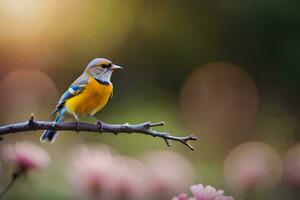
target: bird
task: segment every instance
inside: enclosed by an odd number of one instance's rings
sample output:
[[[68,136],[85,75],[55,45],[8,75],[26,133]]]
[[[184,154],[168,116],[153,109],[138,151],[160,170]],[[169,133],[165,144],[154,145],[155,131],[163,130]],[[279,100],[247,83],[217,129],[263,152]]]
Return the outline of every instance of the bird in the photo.
[[[56,116],[53,126],[55,124],[63,121],[65,114],[71,114],[79,123],[79,116],[89,116],[95,118],[94,115],[102,109],[113,95],[113,85],[111,81],[111,77],[114,71],[120,70],[124,68],[114,64],[109,60],[105,58],[95,58],[89,62],[84,71],[69,87],[64,93],[59,100],[55,108],[51,114]],[[49,141],[50,142],[54,142],[59,132],[55,130],[46,130],[40,138],[41,142]],[[100,124],[101,126],[101,122],[97,120]]]

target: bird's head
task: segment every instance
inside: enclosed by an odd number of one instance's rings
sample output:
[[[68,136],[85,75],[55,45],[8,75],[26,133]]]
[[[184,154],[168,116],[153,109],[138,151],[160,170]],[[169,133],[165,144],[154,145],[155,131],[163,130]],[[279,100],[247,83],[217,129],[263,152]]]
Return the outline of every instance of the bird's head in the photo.
[[[109,60],[104,58],[95,58],[90,62],[86,68],[85,72],[89,74],[95,78],[101,81],[106,82],[110,82],[110,79],[113,72],[120,69],[124,69],[123,68],[119,66],[112,63],[113,62]]]

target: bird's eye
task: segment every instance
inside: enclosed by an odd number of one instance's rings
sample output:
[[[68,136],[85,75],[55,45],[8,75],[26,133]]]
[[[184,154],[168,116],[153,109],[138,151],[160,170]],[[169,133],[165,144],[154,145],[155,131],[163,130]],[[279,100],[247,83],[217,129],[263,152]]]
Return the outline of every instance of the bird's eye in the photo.
[[[112,63],[104,63],[102,64],[101,65],[102,68],[107,68],[112,66]]]

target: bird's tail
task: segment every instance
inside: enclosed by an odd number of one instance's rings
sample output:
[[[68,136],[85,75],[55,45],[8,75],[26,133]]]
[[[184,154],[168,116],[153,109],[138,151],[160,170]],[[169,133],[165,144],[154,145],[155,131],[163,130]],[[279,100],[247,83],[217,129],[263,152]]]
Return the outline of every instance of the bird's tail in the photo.
[[[40,138],[40,141],[43,142],[48,141],[52,143],[58,135],[59,131],[53,130],[46,130]],[[55,119],[55,123],[60,122],[62,122],[64,115],[65,111],[63,109],[62,111],[58,113]]]

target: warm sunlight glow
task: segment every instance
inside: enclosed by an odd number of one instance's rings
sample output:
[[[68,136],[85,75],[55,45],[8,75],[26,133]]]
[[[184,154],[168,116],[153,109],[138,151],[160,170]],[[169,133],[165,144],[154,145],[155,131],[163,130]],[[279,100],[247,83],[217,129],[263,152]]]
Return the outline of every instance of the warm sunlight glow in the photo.
[[[53,16],[54,12],[54,1],[27,0],[21,0],[23,1],[15,0],[4,0],[0,2],[1,18],[2,25],[5,29],[3,28],[1,36],[11,37],[26,38],[35,36],[45,29]]]

